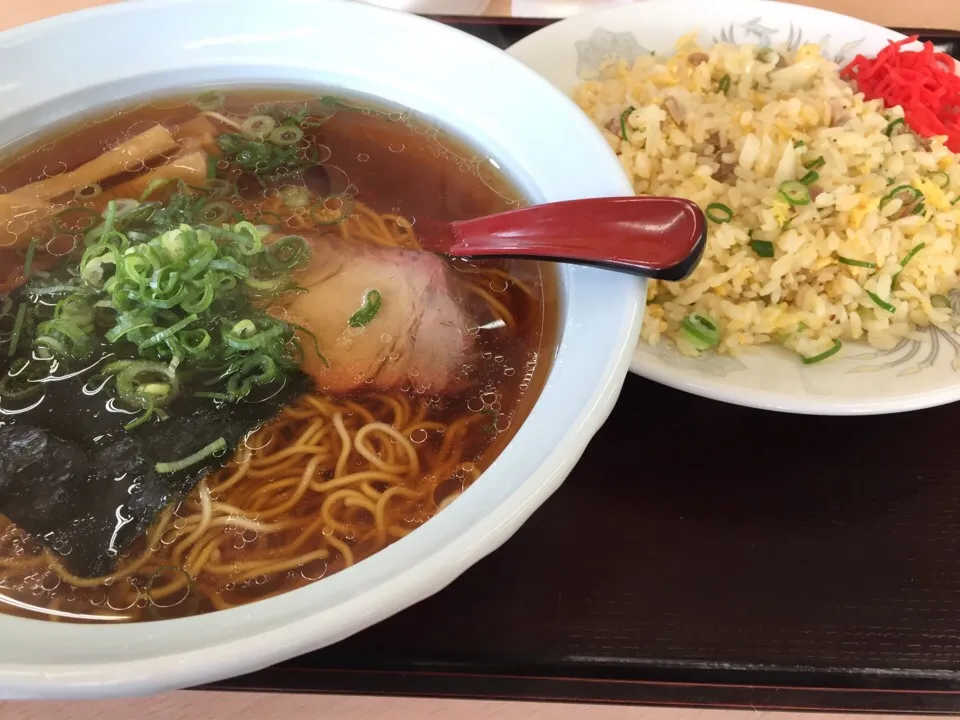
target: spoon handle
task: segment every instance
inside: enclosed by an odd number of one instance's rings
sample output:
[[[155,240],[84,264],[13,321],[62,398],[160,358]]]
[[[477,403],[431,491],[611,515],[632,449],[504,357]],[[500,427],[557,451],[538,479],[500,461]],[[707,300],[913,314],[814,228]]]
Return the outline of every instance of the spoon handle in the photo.
[[[584,264],[671,281],[683,279],[691,273],[699,261],[706,243],[706,219],[696,204],[679,198],[657,197],[614,197],[550,203],[451,224],[452,240],[444,252],[457,257],[518,257]]]

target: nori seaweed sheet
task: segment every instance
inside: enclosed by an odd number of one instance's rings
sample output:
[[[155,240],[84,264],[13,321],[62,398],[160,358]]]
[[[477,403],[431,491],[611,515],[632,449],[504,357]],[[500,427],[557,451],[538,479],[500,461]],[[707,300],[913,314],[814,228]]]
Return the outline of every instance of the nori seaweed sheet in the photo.
[[[147,423],[127,432],[123,427],[132,416],[108,410],[109,392],[85,395],[82,391],[86,375],[46,384],[46,395],[39,407],[24,414],[4,417],[0,423],[0,512],[55,553],[70,571],[85,578],[110,574],[117,559],[132,542],[145,533],[158,513],[190,492],[200,479],[226,462],[235,448],[249,432],[275,416],[283,406],[310,388],[310,379],[296,370],[272,396],[258,402],[215,403],[211,400],[189,399],[172,405],[168,421]],[[174,473],[157,473],[155,463],[178,461],[221,437],[228,441],[229,451]]]

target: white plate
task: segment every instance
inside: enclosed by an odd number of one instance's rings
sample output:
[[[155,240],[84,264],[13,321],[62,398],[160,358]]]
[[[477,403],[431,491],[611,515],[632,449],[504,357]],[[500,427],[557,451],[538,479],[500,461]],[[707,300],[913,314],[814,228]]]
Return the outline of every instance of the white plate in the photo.
[[[778,347],[764,347],[738,358],[715,356],[693,359],[680,355],[667,340],[654,347],[641,341],[631,363],[632,372],[679,389],[735,404],[789,412],[830,415],[890,413],[940,405],[960,399],[960,336],[933,327],[918,340],[905,341],[890,352],[878,352],[865,345],[846,343],[842,356],[821,365],[803,366],[794,355]],[[574,17],[544,28],[514,45],[509,52],[568,94],[580,81],[580,72],[596,68],[602,58],[616,54],[631,60],[644,51],[669,52],[679,37],[699,29],[701,44],[709,45],[718,40],[769,45],[819,42],[829,58],[843,63],[859,52],[871,55],[902,35],[860,20],[815,9],[775,2],[653,0]]]

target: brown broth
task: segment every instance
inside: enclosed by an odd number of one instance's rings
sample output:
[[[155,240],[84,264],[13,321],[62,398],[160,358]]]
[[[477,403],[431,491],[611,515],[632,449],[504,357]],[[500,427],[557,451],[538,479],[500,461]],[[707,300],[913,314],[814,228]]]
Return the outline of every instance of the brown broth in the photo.
[[[207,557],[199,544],[178,560],[173,550],[190,535],[202,501],[196,490],[169,510],[169,525],[156,538],[139,540],[118,563],[119,568],[148,553],[144,569],[92,587],[76,587],[39,557],[43,547],[0,516],[0,613],[82,622],[166,619],[238,605],[300,587],[361,560],[427,520],[475,479],[501,452],[531,410],[545,382],[557,343],[559,323],[557,274],[552,266],[528,261],[476,262],[455,261],[450,264],[463,283],[477,283],[482,293],[463,293],[459,298],[475,320],[476,351],[467,370],[473,383],[458,394],[432,397],[410,386],[396,390],[389,401],[361,392],[334,398],[318,396],[317,403],[337,408],[351,434],[371,419],[390,423],[392,400],[411,409],[409,441],[415,446],[422,472],[400,483],[419,497],[385,510],[391,533],[384,540],[375,515],[362,504],[362,496],[330,506],[342,528],[319,524],[324,496],[307,494],[286,513],[261,520],[292,497],[293,487],[279,482],[301,468],[295,464],[252,482],[250,473],[214,499],[250,511],[253,525],[288,523],[291,529],[269,533],[224,526],[219,538],[210,529]],[[226,198],[248,219],[276,206],[281,188],[303,182],[315,193],[360,203],[378,213],[393,233],[400,221],[415,224],[418,217],[450,221],[500,212],[523,204],[523,196],[492,160],[429,120],[406,109],[339,94],[333,112],[328,102],[317,105],[317,93],[251,89],[229,92],[219,114],[238,122],[264,103],[306,103],[322,124],[305,130],[304,151],[323,159],[322,170],[310,169],[305,177],[269,181],[266,188],[250,184],[248,175],[220,165],[220,173],[238,184],[240,195]],[[174,132],[197,116],[198,108],[182,97],[157,99],[44,134],[28,147],[9,149],[0,169],[0,187],[4,192],[73,169],[158,123]],[[256,465],[258,452],[274,452],[295,442],[299,420],[262,429],[246,447]],[[25,261],[22,248],[0,250],[0,280],[7,291],[18,281]],[[175,151],[102,181],[104,193],[177,155]],[[330,552],[289,568],[278,566],[297,542],[299,557],[311,550]],[[386,439],[371,444],[383,463],[401,457]],[[355,450],[342,469],[347,475],[373,467]],[[443,434],[466,417],[468,429],[445,450]],[[341,477],[325,460],[316,467],[316,483]],[[517,321],[512,330],[482,294],[495,298]],[[102,208],[100,200],[57,199],[65,207]],[[34,267],[52,264],[43,249],[55,232],[42,235]],[[211,489],[229,484],[230,467],[208,478]],[[365,492],[376,500],[391,486],[368,483]],[[357,213],[341,225],[349,242],[363,241],[349,231]],[[283,231],[312,230],[290,217]],[[161,601],[152,597],[158,585],[175,590]],[[251,564],[268,569],[253,577],[247,570]],[[418,428],[414,411],[423,415],[428,429]],[[255,444],[268,437],[269,451]],[[51,250],[60,253],[56,237]]]

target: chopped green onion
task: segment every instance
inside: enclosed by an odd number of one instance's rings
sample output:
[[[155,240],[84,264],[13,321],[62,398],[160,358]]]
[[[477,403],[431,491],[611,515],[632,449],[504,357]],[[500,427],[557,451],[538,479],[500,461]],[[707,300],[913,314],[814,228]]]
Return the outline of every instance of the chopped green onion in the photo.
[[[916,204],[911,214],[916,215],[923,215],[925,211],[925,204],[921,201]]]
[[[808,186],[817,181],[820,177],[819,173],[814,170],[810,170],[804,175],[800,178],[799,182],[804,185]]]
[[[806,143],[802,140],[797,140],[793,142],[793,147],[796,148],[803,147]]]
[[[925,246],[925,242],[921,242],[916,245],[912,248],[901,262],[901,267],[905,267]]]
[[[727,94],[730,88],[731,80],[729,75],[726,74],[719,80],[718,87],[719,92],[725,95]]]
[[[804,167],[809,170],[813,170],[821,167],[825,164],[825,160],[822,156],[818,156],[818,157],[811,161],[805,164]]]
[[[690,344],[699,350],[705,350],[718,345],[720,338],[720,332],[719,328],[713,319],[706,315],[694,312],[687,315],[681,323],[680,329]]]
[[[113,232],[117,214],[117,204],[115,200],[110,200],[108,203],[103,215],[104,219],[102,233],[104,235],[108,235]]]
[[[910,260],[925,247],[925,243],[921,242],[912,248],[901,262],[901,270],[894,274],[891,281],[891,287],[897,287],[898,279],[902,271]]]
[[[141,202],[146,200],[151,194],[164,187],[171,182],[171,178],[155,178],[150,181],[142,193],[139,199]]]
[[[192,314],[178,322],[158,332],[139,344],[141,350],[151,347],[164,341],[198,320],[197,314]]]
[[[165,405],[179,395],[179,383],[174,370],[164,363],[142,360],[136,360],[124,366],[117,375],[117,393],[121,400],[133,406],[145,408],[152,404],[158,407]],[[106,367],[103,374],[107,374]]]
[[[281,125],[273,130],[268,137],[269,141],[276,145],[283,147],[296,145],[303,139],[304,135],[303,131],[299,127],[288,125]]]
[[[241,131],[244,135],[262,140],[268,136],[274,129],[277,123],[273,118],[267,115],[253,115],[244,120],[241,126]]]
[[[625,110],[621,112],[619,120],[621,132],[621,139],[624,141],[629,141],[627,121],[630,115],[636,108],[632,106],[628,106]]]
[[[838,256],[838,262],[846,265],[866,268],[871,269],[876,269],[877,265],[875,262],[865,261],[853,259],[842,256]]]
[[[950,184],[950,177],[946,172],[936,171],[930,175],[931,180],[939,187],[942,189],[948,188]]]
[[[209,392],[197,392],[193,394],[194,397],[212,399],[220,401],[230,401],[234,400],[233,396],[225,393]]]
[[[279,191],[279,197],[287,207],[294,208],[301,208],[310,205],[310,194],[307,188],[303,186],[285,185]]]
[[[207,91],[198,95],[193,101],[193,105],[202,111],[211,111],[222,107],[226,99],[224,94],[216,91]]]
[[[885,136],[892,137],[893,132],[900,126],[905,124],[904,118],[897,118],[889,123],[886,127],[883,132]]]
[[[315,347],[315,351],[325,366],[330,367],[329,361],[320,349],[319,340],[314,332],[303,326],[298,324],[292,324],[292,327],[308,336],[313,342]]]
[[[26,254],[23,271],[23,278],[29,278],[31,274],[33,258],[35,254],[38,240],[35,238],[30,241]]]
[[[827,359],[840,351],[842,344],[840,340],[834,339],[833,344],[831,348],[815,356],[809,357],[802,357],[803,364],[810,365],[815,364]]]
[[[865,290],[866,294],[870,297],[873,302],[886,311],[892,313],[896,313],[896,307],[878,296],[878,295],[869,290]]]
[[[152,417],[154,410],[153,404],[151,402],[146,408],[144,412],[139,417],[124,425],[124,429],[128,431],[132,430],[146,422]]]
[[[759,257],[768,258],[774,257],[774,246],[771,241],[757,240],[750,240],[749,243],[750,246]]]
[[[27,307],[25,303],[20,303],[16,315],[11,337],[8,347],[8,356],[14,356],[17,350],[21,333],[22,333],[24,318]]]
[[[732,209],[721,203],[710,203],[705,210],[705,215],[712,221],[719,224],[729,223],[733,218],[734,214]]]
[[[880,201],[879,208],[882,209],[891,201],[896,197],[901,194],[905,196],[900,198],[904,206],[908,206],[923,196],[920,190],[909,185],[903,184],[897,186],[886,194]]]
[[[930,301],[932,306],[938,308],[951,308],[952,305],[949,299],[946,295],[939,294],[931,295]]]
[[[779,194],[791,205],[796,206],[806,205],[810,203],[810,195],[809,190],[803,183],[796,181],[784,181],[779,185],[778,190]]]
[[[199,209],[199,217],[205,222],[213,224],[220,224],[228,221],[236,215],[236,211],[230,203],[224,200],[215,200],[206,203]]]
[[[155,468],[156,472],[165,474],[178,472],[194,465],[219,452],[226,450],[228,446],[226,441],[222,436],[194,453],[177,461],[156,463]]]
[[[361,327],[366,325],[372,321],[379,311],[382,303],[382,296],[378,290],[372,289],[366,293],[364,301],[362,305],[348,320],[348,325],[352,327]]]

